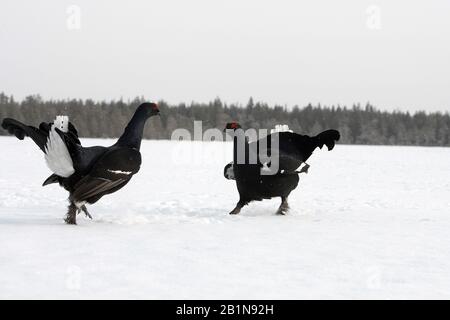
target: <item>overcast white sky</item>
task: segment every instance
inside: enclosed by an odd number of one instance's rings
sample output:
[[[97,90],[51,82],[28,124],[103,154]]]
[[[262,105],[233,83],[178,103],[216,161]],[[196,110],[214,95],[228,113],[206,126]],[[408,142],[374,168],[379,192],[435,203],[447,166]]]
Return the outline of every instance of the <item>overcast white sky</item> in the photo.
[[[373,1],[356,0],[336,1],[191,0],[187,1],[156,0],[150,1],[74,1],[48,0],[34,1],[0,0],[0,90],[20,98],[28,94],[40,94],[45,98],[86,98],[103,99],[130,98],[140,95],[152,100],[164,99],[171,103],[197,101],[206,102],[218,96],[224,101],[246,103],[251,95],[257,100],[289,105],[313,103],[350,105],[356,101],[364,104],[368,101],[382,109],[419,110],[450,110],[450,0],[413,1],[409,0]],[[80,28],[76,30],[76,12],[66,12],[70,4],[80,7]]]

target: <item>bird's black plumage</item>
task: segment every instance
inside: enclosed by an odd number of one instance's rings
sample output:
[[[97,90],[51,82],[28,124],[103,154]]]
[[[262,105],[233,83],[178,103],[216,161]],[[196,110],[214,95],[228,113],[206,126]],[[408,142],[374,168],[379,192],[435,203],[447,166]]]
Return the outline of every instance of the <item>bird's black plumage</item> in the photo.
[[[225,129],[231,130],[233,137],[233,163],[225,165],[224,174],[226,178],[235,180],[240,198],[236,206],[229,214],[236,214],[240,212],[241,208],[250,202],[277,197],[281,197],[282,203],[277,212],[279,214],[285,214],[288,209],[287,199],[289,195],[298,185],[300,172],[307,172],[309,165],[305,163],[317,147],[322,148],[325,144],[329,151],[333,149],[336,141],[338,141],[340,136],[338,130],[327,130],[314,137],[288,132],[276,132],[258,140],[249,143],[247,138],[244,133],[239,124],[233,123],[228,123]],[[261,159],[260,155],[265,155],[278,158],[278,165],[273,175],[264,175],[262,170],[264,166],[271,166],[271,163],[266,163]],[[243,150],[238,145],[239,141],[245,141],[245,151],[244,162],[239,161],[238,152]],[[272,145],[272,139],[278,139],[278,148]],[[301,171],[296,171],[304,162],[305,166]],[[251,163],[252,153],[257,163]]]
[[[73,124],[69,123],[67,133],[56,128],[55,130],[61,138],[72,160],[74,172],[69,176],[65,177],[53,174],[44,181],[43,185],[58,183],[70,193],[69,200],[69,211],[65,220],[68,224],[76,224],[76,214],[83,211],[90,216],[86,209],[85,204],[92,204],[96,202],[103,196],[114,192],[126,185],[139,170],[141,163],[140,147],[145,124],[148,118],[159,113],[157,105],[153,103],[143,103],[138,108],[119,139],[115,144],[109,147],[98,146],[90,147],[83,147],[78,137],[78,133]],[[3,120],[2,127],[21,140],[26,136],[30,137],[45,154],[47,152],[49,133],[52,128],[52,123],[41,123],[39,128],[28,126],[16,120],[7,118]]]

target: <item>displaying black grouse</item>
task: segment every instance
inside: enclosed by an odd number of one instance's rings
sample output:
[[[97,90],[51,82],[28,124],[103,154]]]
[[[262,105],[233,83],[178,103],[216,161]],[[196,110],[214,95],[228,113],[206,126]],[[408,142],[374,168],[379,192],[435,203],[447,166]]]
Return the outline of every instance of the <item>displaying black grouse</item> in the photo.
[[[85,204],[92,204],[96,202],[103,196],[119,190],[129,182],[133,175],[139,171],[141,163],[140,146],[146,121],[152,116],[160,114],[156,103],[143,103],[138,107],[123,133],[116,143],[109,147],[98,146],[90,147],[81,146],[77,131],[66,116],[57,116],[53,123],[41,123],[39,128],[28,126],[16,120],[8,118],[3,120],[2,127],[22,141],[26,136],[31,138],[45,154],[46,162],[53,174],[43,182],[43,186],[53,183],[58,183],[70,193],[69,200],[69,209],[64,222],[71,224],[76,224],[76,215],[82,210],[90,219],[91,217],[86,208]]]
[[[299,180],[298,174],[302,172],[307,173],[309,166],[306,162],[316,148],[321,148],[325,145],[331,151],[340,137],[338,130],[327,130],[313,137],[289,132],[276,132],[256,141],[249,143],[244,131],[237,122],[227,124],[225,130],[233,135],[233,162],[226,165],[224,171],[225,178],[235,180],[240,197],[236,206],[229,214],[238,214],[245,205],[252,201],[258,201],[275,197],[281,197],[282,202],[276,214],[286,214],[289,208],[288,203],[288,195],[297,187]],[[278,169],[271,175],[265,175],[260,172],[272,164],[266,163],[259,158],[262,153],[272,157],[278,157]],[[278,139],[278,148],[272,147],[272,139]],[[244,156],[238,160],[238,151],[246,150]],[[253,152],[256,160],[254,164],[249,161]],[[303,163],[304,167],[300,171],[296,171]],[[239,147],[239,142],[243,143],[245,147]]]

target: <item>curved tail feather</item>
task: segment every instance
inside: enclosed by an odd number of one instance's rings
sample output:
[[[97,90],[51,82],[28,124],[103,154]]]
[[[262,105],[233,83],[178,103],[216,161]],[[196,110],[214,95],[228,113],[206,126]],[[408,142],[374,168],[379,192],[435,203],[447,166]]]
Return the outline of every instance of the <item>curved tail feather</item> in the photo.
[[[340,139],[340,135],[339,131],[331,129],[332,130],[327,130],[317,135],[316,137],[318,140],[318,145],[321,149],[325,144],[327,146],[328,150],[332,150],[335,146],[335,142],[339,140]]]
[[[28,126],[14,119],[9,118],[5,118],[2,122],[2,128],[6,130],[11,134],[15,135],[19,140],[23,140],[25,136],[30,137],[38,146],[45,153],[45,147],[47,140],[47,134],[43,131],[37,128],[30,126]]]
[[[55,174],[50,175],[43,183],[42,186],[44,186],[54,183],[58,183],[59,181],[59,177]]]

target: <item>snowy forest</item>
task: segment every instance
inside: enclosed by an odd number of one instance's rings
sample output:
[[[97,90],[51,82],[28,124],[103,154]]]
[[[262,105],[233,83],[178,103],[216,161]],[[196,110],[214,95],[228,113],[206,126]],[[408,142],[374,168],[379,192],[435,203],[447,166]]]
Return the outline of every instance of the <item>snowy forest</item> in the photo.
[[[164,101],[158,101],[162,116],[147,127],[144,136],[148,139],[170,139],[173,130],[177,128],[185,128],[193,132],[193,120],[203,121],[203,130],[210,128],[223,128],[228,121],[237,121],[245,128],[273,128],[277,124],[287,124],[294,132],[312,135],[329,128],[339,129],[342,144],[397,145],[450,146],[450,113],[405,112],[399,111],[390,112],[381,111],[368,103],[362,106],[358,104],[351,106],[332,106],[310,105],[302,107],[271,106],[262,102],[256,102],[251,97],[246,105],[228,104],[217,98],[209,103],[197,103],[170,105]],[[56,115],[63,114],[68,115],[82,137],[99,137],[110,138],[119,136],[136,108],[145,99],[139,98],[127,101],[120,100],[111,102],[75,99],[69,100],[44,100],[38,95],[31,95],[18,102],[13,97],[0,92],[0,119],[10,117],[32,125],[37,125],[42,121],[50,122]],[[0,128],[0,136],[8,133]]]

